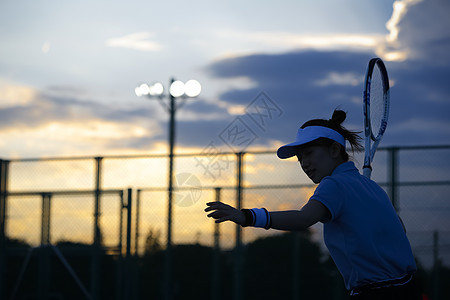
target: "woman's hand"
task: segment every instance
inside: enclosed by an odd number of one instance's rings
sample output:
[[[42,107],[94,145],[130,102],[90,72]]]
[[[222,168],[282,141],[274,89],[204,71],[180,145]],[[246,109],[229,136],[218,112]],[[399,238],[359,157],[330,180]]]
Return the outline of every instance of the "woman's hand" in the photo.
[[[245,217],[243,212],[229,205],[225,204],[221,202],[208,202],[206,207],[205,212],[213,211],[206,216],[214,218],[216,223],[220,223],[226,221],[231,221],[242,226],[245,222]]]

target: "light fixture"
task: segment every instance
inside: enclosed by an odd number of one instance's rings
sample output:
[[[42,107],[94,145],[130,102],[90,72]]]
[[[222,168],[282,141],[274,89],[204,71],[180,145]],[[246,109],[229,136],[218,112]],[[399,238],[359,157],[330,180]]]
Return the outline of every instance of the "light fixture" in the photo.
[[[185,94],[189,97],[196,97],[200,94],[201,90],[201,86],[200,83],[196,80],[190,80],[185,83]]]
[[[170,96],[177,98],[186,96],[187,97],[197,97],[201,92],[201,87],[200,83],[196,80],[188,80],[185,84],[181,81],[177,80],[171,83],[169,87],[169,92]],[[162,83],[157,82],[150,85],[143,83],[135,88],[135,94],[139,97],[143,96],[154,97],[163,97],[164,95],[165,89]]]

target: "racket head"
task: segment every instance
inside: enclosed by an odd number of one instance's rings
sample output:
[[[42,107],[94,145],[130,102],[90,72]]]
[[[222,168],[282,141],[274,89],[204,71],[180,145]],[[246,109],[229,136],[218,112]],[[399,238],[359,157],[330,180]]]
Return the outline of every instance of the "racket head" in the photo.
[[[364,128],[365,136],[370,138],[373,141],[380,140],[386,129],[389,114],[390,94],[389,80],[386,68],[383,62],[380,58],[372,58],[369,62],[365,78],[363,103],[364,111]]]

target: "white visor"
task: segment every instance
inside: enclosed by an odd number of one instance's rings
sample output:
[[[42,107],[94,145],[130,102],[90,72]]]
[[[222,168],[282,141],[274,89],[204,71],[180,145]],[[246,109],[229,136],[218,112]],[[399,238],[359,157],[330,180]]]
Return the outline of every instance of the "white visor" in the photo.
[[[303,129],[301,128],[299,129],[297,134],[296,141],[292,143],[283,146],[278,149],[277,154],[279,158],[283,159],[291,157],[297,154],[297,147],[313,141],[320,138],[327,138],[335,141],[345,147],[345,138],[341,134],[334,130],[326,127],[320,126],[308,126]]]

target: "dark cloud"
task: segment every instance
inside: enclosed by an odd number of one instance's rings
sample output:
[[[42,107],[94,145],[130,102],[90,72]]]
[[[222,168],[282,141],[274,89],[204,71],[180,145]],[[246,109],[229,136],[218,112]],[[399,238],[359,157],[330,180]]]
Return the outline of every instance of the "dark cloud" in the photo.
[[[362,129],[362,85],[367,63],[373,55],[364,53],[307,51],[274,55],[253,55],[227,59],[215,63],[209,66],[211,73],[220,78],[229,78],[245,76],[257,83],[257,88],[246,90],[234,90],[224,93],[221,98],[230,102],[244,105],[249,103],[252,97],[262,90],[270,94],[284,111],[282,119],[275,122],[276,126],[267,132],[266,139],[290,140],[295,134],[295,127],[312,118],[326,118],[330,116],[333,109],[339,107],[348,112],[347,123]],[[450,103],[447,96],[450,92],[450,86],[446,83],[450,77],[450,69],[444,64],[428,64],[426,60],[415,60],[400,62],[386,62],[390,78],[395,83],[391,90],[391,111],[389,125],[393,130],[387,131],[384,144],[401,144],[428,143],[435,144],[450,143],[450,138],[448,130],[438,125],[450,127],[448,116],[450,112]],[[340,84],[331,82],[327,85],[318,85],[332,73],[344,76],[351,74],[360,81],[356,84]],[[413,120],[419,120],[416,125]],[[414,125],[408,128],[406,124]]]
[[[354,101],[362,95],[361,87],[367,62],[371,56],[366,53],[359,53],[338,51],[334,52],[304,51],[279,54],[265,55],[252,55],[226,59],[211,64],[208,69],[211,74],[218,78],[231,78],[246,77],[256,83],[256,87],[245,90],[230,90],[221,95],[221,99],[230,103],[248,106],[261,92],[265,92],[282,110],[282,117],[271,119],[264,130],[256,129],[259,138],[259,142],[263,144],[270,140],[278,140],[287,141],[295,137],[296,129],[304,122],[312,118],[330,118],[333,110],[339,107],[349,112],[348,123],[353,124],[360,124],[360,103]],[[349,76],[353,78],[353,82],[328,82],[328,84],[319,84],[331,76],[330,74]]]
[[[448,18],[450,11],[450,2],[446,0],[432,0],[430,1],[421,1],[416,4],[409,6],[407,12],[398,25],[399,32],[398,39],[399,46],[410,52],[410,57],[417,60],[424,61],[432,65],[436,64],[450,66],[450,18]]]
[[[283,111],[281,116],[268,120],[264,128],[259,127],[248,115],[242,115],[241,119],[257,138],[253,143],[267,145],[271,140],[290,141],[295,137],[296,129],[307,120],[314,118],[329,118],[334,108],[340,108],[348,112],[346,123],[352,130],[362,130],[362,94],[364,77],[368,61],[376,54],[351,51],[316,51],[312,50],[274,54],[258,54],[238,56],[217,61],[207,66],[207,70],[214,78],[227,79],[244,77],[255,83],[253,88],[229,90],[220,95],[220,99],[229,103],[248,107],[262,91]],[[398,25],[399,31],[398,40],[403,48],[422,55],[411,55],[409,60],[401,62],[385,62],[393,85],[391,89],[391,110],[388,128],[383,141],[383,145],[450,144],[449,123],[450,103],[448,97],[450,90],[448,83],[450,76],[450,41],[449,20],[444,12],[448,12],[449,3],[443,0],[435,0],[422,2],[409,7],[407,13]],[[182,145],[197,146],[205,146],[213,139],[226,148],[225,143],[218,137],[238,116],[229,115],[220,108],[201,102],[192,102],[186,109],[198,114],[220,114],[224,118],[209,120],[204,118],[199,120],[178,121],[177,139]]]
[[[230,78],[242,76],[248,77],[257,82],[258,86],[255,90],[282,91],[291,95],[294,99],[308,92],[313,95],[311,88],[315,86],[316,81],[323,79],[331,72],[360,74],[370,56],[366,54],[347,52],[330,52],[307,51],[303,52],[295,52],[282,54],[264,55],[253,55],[227,59],[215,63],[209,66],[209,70],[215,77],[222,78]],[[252,95],[247,91],[242,91],[240,96],[237,91],[231,91],[221,96],[225,100],[240,103],[247,100]]]
[[[239,117],[241,122],[250,129],[255,138],[251,145],[269,145],[272,140],[288,142],[294,139],[298,127],[308,120],[314,118],[330,118],[334,108],[340,108],[348,112],[346,123],[348,127],[354,130],[362,130],[362,86],[367,63],[373,55],[366,53],[360,53],[340,51],[302,51],[269,55],[253,55],[224,59],[208,66],[209,72],[218,79],[245,77],[256,83],[256,87],[245,90],[240,89],[230,90],[220,95],[221,100],[246,107],[251,110],[255,100],[263,92],[279,109],[279,114],[266,118],[262,128],[250,114],[238,116],[229,114],[225,109],[201,99],[190,99],[185,102],[177,113],[176,134],[177,142],[180,146],[205,147],[213,141],[225,151],[231,150],[219,135]],[[450,89],[446,82],[450,75],[450,71],[447,67],[416,60],[412,62],[386,62],[390,78],[395,83],[391,90],[391,108],[390,119],[383,145],[443,144],[450,143],[448,114],[450,110],[450,103],[447,99]],[[93,119],[112,122],[141,124],[154,118],[161,130],[150,138],[130,138],[130,140],[112,141],[111,147],[119,147],[118,142],[140,149],[148,147],[154,141],[167,141],[168,113],[165,118],[160,116],[162,109],[123,109],[111,107],[97,102],[80,100],[75,97],[65,97],[50,95],[40,94],[28,105],[0,109],[0,127],[36,127],[51,122],[89,121]]]
[[[95,144],[102,149],[107,149],[113,151],[117,149],[151,149],[152,144],[166,138],[166,132],[160,130],[157,117],[158,112],[150,107],[143,109],[122,109],[93,101],[81,100],[75,96],[67,97],[62,96],[65,90],[61,90],[55,95],[55,88],[50,91],[38,93],[25,105],[11,106],[0,108],[0,130],[17,129],[28,131],[46,127],[51,124],[56,124],[70,128],[81,128],[79,136],[76,131],[68,131],[75,136],[65,138],[72,138],[76,141],[83,143],[83,138],[87,144]],[[148,138],[132,132],[127,136],[127,129],[134,130],[149,130]],[[92,130],[92,137],[82,135],[87,131]],[[113,127],[119,131],[116,136],[110,131]],[[70,93],[73,95],[78,93]]]
[[[186,102],[182,105],[182,112],[188,112],[190,113],[203,115],[204,114],[211,114],[220,115],[225,118],[227,115],[227,113],[225,109],[221,108],[214,103],[212,103],[199,99],[193,98],[195,99],[191,99],[181,100]]]
[[[94,119],[119,122],[126,122],[136,118],[152,116],[152,112],[140,109],[138,110],[116,110],[103,104],[92,101],[83,101],[73,98],[49,96],[44,93],[36,96],[30,103],[25,106],[24,105],[12,106],[0,109],[0,128],[13,127],[34,127],[44,125],[50,122],[68,122],[72,121],[81,122]]]
[[[367,63],[374,54],[343,51],[300,51],[280,54],[257,54],[223,59],[208,66],[208,71],[216,78],[233,78],[246,77],[256,83],[256,87],[245,90],[229,90],[221,95],[221,99],[233,104],[248,105],[259,92],[264,91],[283,109],[283,116],[271,124],[260,136],[265,141],[272,139],[287,141],[295,137],[295,128],[305,121],[312,118],[328,118],[337,106],[348,112],[347,124],[351,127],[362,129],[362,85]],[[407,50],[409,54],[407,61],[397,62],[385,62],[393,85],[391,89],[391,107],[389,125],[383,141],[384,145],[421,144],[449,144],[450,112],[450,86],[447,81],[450,76],[450,20],[447,15],[450,10],[450,2],[443,0],[421,1],[410,6],[397,25],[399,49]],[[347,84],[325,80],[333,73],[335,78],[355,77],[357,84]]]
[[[296,130],[302,123],[313,118],[329,118],[336,107],[349,112],[345,125],[354,130],[362,130],[362,93],[364,76],[369,59],[376,54],[347,51],[318,51],[310,50],[275,54],[254,54],[223,59],[208,65],[206,69],[215,79],[247,78],[256,84],[251,88],[229,90],[220,95],[220,99],[232,105],[241,105],[251,110],[255,100],[262,92],[279,108],[280,114],[266,119],[262,128],[249,113],[241,116],[232,115],[224,108],[201,99],[191,99],[186,101],[177,114],[177,144],[184,146],[205,147],[211,142],[221,145],[223,150],[229,150],[220,135],[238,118],[251,132],[255,138],[252,143],[267,146],[275,139],[286,143],[295,137]],[[450,22],[446,14],[450,9],[448,0],[432,0],[410,6],[398,24],[400,49],[408,49],[412,55],[405,62],[385,62],[393,85],[391,89],[391,108],[388,129],[383,140],[383,145],[450,144],[449,122],[450,104],[449,98],[450,56]],[[94,101],[79,100],[87,96],[84,90],[69,87],[53,86],[48,89],[47,94],[40,95],[27,106],[7,107],[0,110],[0,127],[34,127],[51,122],[86,121],[94,119],[123,123],[145,122],[153,118],[162,130],[148,139],[131,139],[123,142],[138,148],[148,147],[150,143],[167,139],[168,118],[161,118],[162,109],[125,109],[110,107]],[[119,141],[111,141],[112,148]],[[65,94],[74,95],[70,97],[59,96]]]
[[[71,126],[70,124],[79,124],[87,127],[94,122],[109,122],[118,125],[123,124],[125,129],[130,124],[150,130],[149,136],[142,137],[131,134],[127,137],[116,138],[100,137],[102,144],[108,149],[151,149],[153,144],[160,142],[167,142],[169,114],[167,110],[167,99],[163,99],[164,105],[156,101],[151,105],[146,105],[141,108],[126,108],[108,105],[87,99],[84,92],[75,88],[58,86],[50,88],[43,92],[38,93],[25,105],[19,104],[15,106],[0,107],[0,130],[6,130],[10,128],[28,130],[46,126],[53,123]],[[226,110],[199,98],[197,99],[177,99],[177,118],[176,127],[177,141],[182,145],[193,146],[206,144],[225,126],[229,116]]]
[[[200,147],[202,148],[206,147],[210,143],[215,141],[216,145],[222,144],[219,139],[218,136],[226,127],[231,120],[231,117],[230,120],[220,120],[198,121],[177,121],[176,126],[176,135],[177,143],[186,146]],[[230,151],[230,150],[222,147],[222,151]]]

